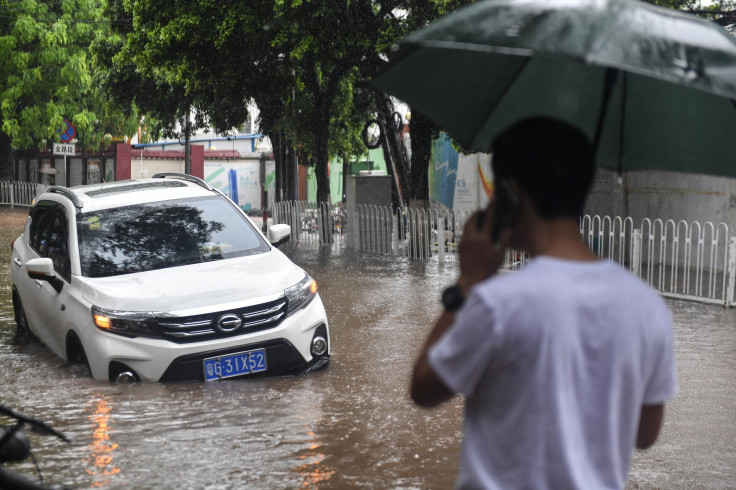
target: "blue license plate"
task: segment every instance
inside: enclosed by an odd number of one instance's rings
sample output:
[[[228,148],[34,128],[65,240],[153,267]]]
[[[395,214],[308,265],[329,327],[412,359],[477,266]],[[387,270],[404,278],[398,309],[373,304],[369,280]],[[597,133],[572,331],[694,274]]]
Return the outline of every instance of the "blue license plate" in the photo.
[[[220,379],[266,371],[267,366],[265,349],[258,349],[217,357],[204,359],[203,362],[205,381]]]

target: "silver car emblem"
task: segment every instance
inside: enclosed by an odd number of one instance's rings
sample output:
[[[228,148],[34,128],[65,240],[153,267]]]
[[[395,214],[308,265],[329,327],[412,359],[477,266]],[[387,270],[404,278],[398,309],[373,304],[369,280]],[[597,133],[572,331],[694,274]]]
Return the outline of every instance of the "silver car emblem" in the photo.
[[[225,333],[230,333],[238,329],[242,324],[241,318],[234,314],[225,314],[220,317],[217,322],[216,326],[219,331]]]

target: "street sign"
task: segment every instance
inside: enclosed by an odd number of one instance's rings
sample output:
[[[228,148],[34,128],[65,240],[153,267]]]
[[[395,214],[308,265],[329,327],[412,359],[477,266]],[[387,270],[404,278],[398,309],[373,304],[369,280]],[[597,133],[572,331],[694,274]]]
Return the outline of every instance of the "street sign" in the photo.
[[[72,141],[76,136],[76,129],[74,125],[70,122],[66,120],[63,120],[64,126],[60,131],[60,141],[63,143],[68,143]]]
[[[75,155],[75,145],[69,144],[55,143],[53,146],[53,155]]]

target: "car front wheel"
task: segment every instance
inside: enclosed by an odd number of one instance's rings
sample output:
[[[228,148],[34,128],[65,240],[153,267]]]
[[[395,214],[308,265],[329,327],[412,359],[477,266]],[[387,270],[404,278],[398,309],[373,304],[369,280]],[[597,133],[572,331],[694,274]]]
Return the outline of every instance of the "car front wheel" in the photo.
[[[67,359],[71,364],[83,364],[91,375],[91,369],[85,352],[81,342],[76,334],[70,331],[67,335],[66,345]]]
[[[17,337],[21,342],[25,343],[29,343],[33,341],[34,337],[30,330],[25,312],[21,301],[18,297],[15,308],[15,318],[17,326]]]

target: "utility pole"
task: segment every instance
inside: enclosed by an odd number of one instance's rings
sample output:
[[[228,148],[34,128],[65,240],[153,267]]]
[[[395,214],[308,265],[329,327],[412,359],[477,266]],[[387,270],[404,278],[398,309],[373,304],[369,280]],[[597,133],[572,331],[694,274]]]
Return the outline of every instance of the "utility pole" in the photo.
[[[290,170],[289,192],[293,201],[299,201],[299,181],[298,158],[297,149],[295,144],[291,144],[291,149],[289,162]],[[296,78],[295,70],[293,68],[292,73],[293,78],[292,93],[292,111],[295,116],[296,114],[296,94],[295,90]],[[305,201],[307,198],[305,195]]]
[[[262,153],[260,157],[259,174],[262,194],[261,195],[261,204],[263,220],[262,226],[262,230],[264,234],[267,232],[268,226],[268,194],[266,174],[266,156]]]
[[[191,136],[190,109],[188,106],[186,114],[186,118],[184,126],[185,136],[185,166],[184,173],[190,175],[191,173]]]

